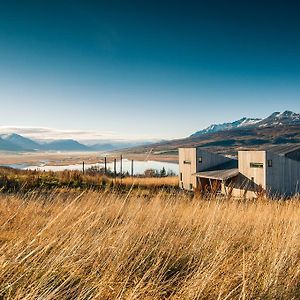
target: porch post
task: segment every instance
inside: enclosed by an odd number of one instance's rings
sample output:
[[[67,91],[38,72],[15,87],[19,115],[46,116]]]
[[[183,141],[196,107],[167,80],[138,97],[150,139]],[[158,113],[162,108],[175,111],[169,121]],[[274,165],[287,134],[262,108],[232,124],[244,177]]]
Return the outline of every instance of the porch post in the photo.
[[[209,180],[211,191],[212,189],[212,185],[210,177]]]
[[[224,187],[225,194],[227,197],[228,193],[227,195],[227,190],[225,184],[226,181],[222,180],[222,184]],[[222,187],[221,188],[222,190]]]

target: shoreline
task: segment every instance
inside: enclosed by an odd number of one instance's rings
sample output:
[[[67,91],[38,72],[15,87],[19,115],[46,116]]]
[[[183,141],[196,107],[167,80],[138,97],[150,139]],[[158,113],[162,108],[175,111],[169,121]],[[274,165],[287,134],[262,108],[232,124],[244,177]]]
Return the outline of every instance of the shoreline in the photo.
[[[118,160],[120,159],[121,152],[116,153],[108,152],[40,152],[16,152],[12,153],[4,152],[0,154],[0,165],[16,165],[20,164],[33,165],[37,165],[43,164],[47,166],[64,166],[83,163],[83,161],[88,164],[104,163],[104,157],[107,157],[107,163],[113,162],[115,158]],[[129,154],[123,153],[123,159],[133,160],[138,161],[154,161],[172,163],[178,163],[178,159],[175,155],[135,154]]]

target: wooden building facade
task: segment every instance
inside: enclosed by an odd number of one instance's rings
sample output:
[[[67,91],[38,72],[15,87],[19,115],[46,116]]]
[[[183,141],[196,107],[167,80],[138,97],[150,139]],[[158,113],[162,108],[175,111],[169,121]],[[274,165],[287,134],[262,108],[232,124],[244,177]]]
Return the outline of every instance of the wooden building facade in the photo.
[[[269,196],[274,197],[282,197],[294,195],[300,192],[300,145],[282,145],[265,148],[264,150],[248,150],[238,151],[238,159],[231,158],[215,153],[209,152],[198,147],[190,148],[179,148],[179,184],[182,189],[193,191],[198,190],[203,192],[208,191],[213,191],[217,193],[230,194],[240,197],[255,197],[260,193],[265,193]]]

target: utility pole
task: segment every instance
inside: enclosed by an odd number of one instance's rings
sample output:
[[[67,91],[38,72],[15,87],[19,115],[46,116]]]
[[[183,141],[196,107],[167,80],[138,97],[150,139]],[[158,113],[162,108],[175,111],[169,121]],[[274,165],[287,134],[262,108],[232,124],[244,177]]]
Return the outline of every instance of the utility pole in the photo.
[[[131,175],[133,178],[134,173],[133,164],[134,161],[132,159],[131,164]]]
[[[116,168],[116,159],[114,159],[114,177],[116,178],[117,173]]]
[[[107,159],[105,156],[104,161],[104,172],[106,176],[107,173]]]
[[[122,155],[121,153],[120,160],[120,174],[122,180],[122,171],[123,173],[122,168]]]

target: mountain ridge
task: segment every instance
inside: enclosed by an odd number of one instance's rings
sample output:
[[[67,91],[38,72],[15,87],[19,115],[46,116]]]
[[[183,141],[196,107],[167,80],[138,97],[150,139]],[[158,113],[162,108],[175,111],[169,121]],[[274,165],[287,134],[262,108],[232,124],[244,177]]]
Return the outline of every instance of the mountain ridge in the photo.
[[[87,146],[78,142],[78,141],[71,139],[63,139],[61,140],[57,140],[42,144],[40,150],[53,151],[91,151],[91,149]]]
[[[178,148],[183,147],[193,147],[197,146],[207,148],[207,150],[215,151],[221,153],[235,156],[238,149],[248,149],[252,148],[259,149],[263,149],[267,146],[277,144],[297,143],[300,144],[300,114],[289,111],[285,111],[283,112],[275,112],[254,124],[250,124],[246,126],[240,126],[226,130],[212,131],[201,134],[193,134],[188,137],[161,142],[142,147],[138,147],[130,149],[126,152],[129,154],[142,154],[151,151],[151,153],[159,155],[174,155],[174,160],[178,152]]]
[[[244,117],[240,119],[232,122],[227,122],[219,124],[213,124],[207,127],[192,134],[191,136],[197,136],[208,133],[221,131],[228,130],[241,127],[245,127],[249,125],[251,125],[258,122],[262,120],[263,119],[254,118],[250,118]]]
[[[251,128],[259,127],[278,126],[294,124],[300,124],[300,114],[291,111],[287,110],[283,112],[275,112],[263,119],[259,118],[252,118],[244,117],[238,120],[232,122],[228,122],[219,124],[213,124],[209,126],[190,135],[190,137],[198,137],[204,134],[230,130],[239,128],[243,129],[247,127],[253,127]]]
[[[24,150],[32,151],[37,150],[40,146],[40,144],[30,139],[15,133],[10,134],[2,135],[2,139],[11,143],[18,146],[19,147]]]
[[[107,151],[111,151],[125,148],[129,148],[135,146],[140,145],[140,143],[132,142],[125,142],[120,141],[118,142],[112,141],[110,144],[106,141],[100,142],[96,144],[88,145],[84,144],[73,139],[59,139],[51,141],[37,141],[21,135],[16,133],[12,133],[8,134],[0,134],[0,151],[22,152],[45,151],[76,151],[80,152]]]
[[[132,152],[143,153],[150,148],[158,152],[165,151],[177,151],[177,147],[200,145],[204,147],[234,148],[246,146],[259,146],[267,144],[290,143],[300,143],[300,114],[287,110],[283,112],[275,112],[263,119],[244,117],[236,121],[219,124],[213,124],[208,127],[194,133],[188,137],[180,139],[163,141],[155,143],[146,143],[139,145],[132,143],[109,143],[106,141],[102,143],[91,145],[86,145],[72,139],[56,140],[49,142],[44,142],[36,141],[18,134],[2,134],[0,137],[0,150],[5,151],[102,151],[113,151],[122,149],[127,152]]]

